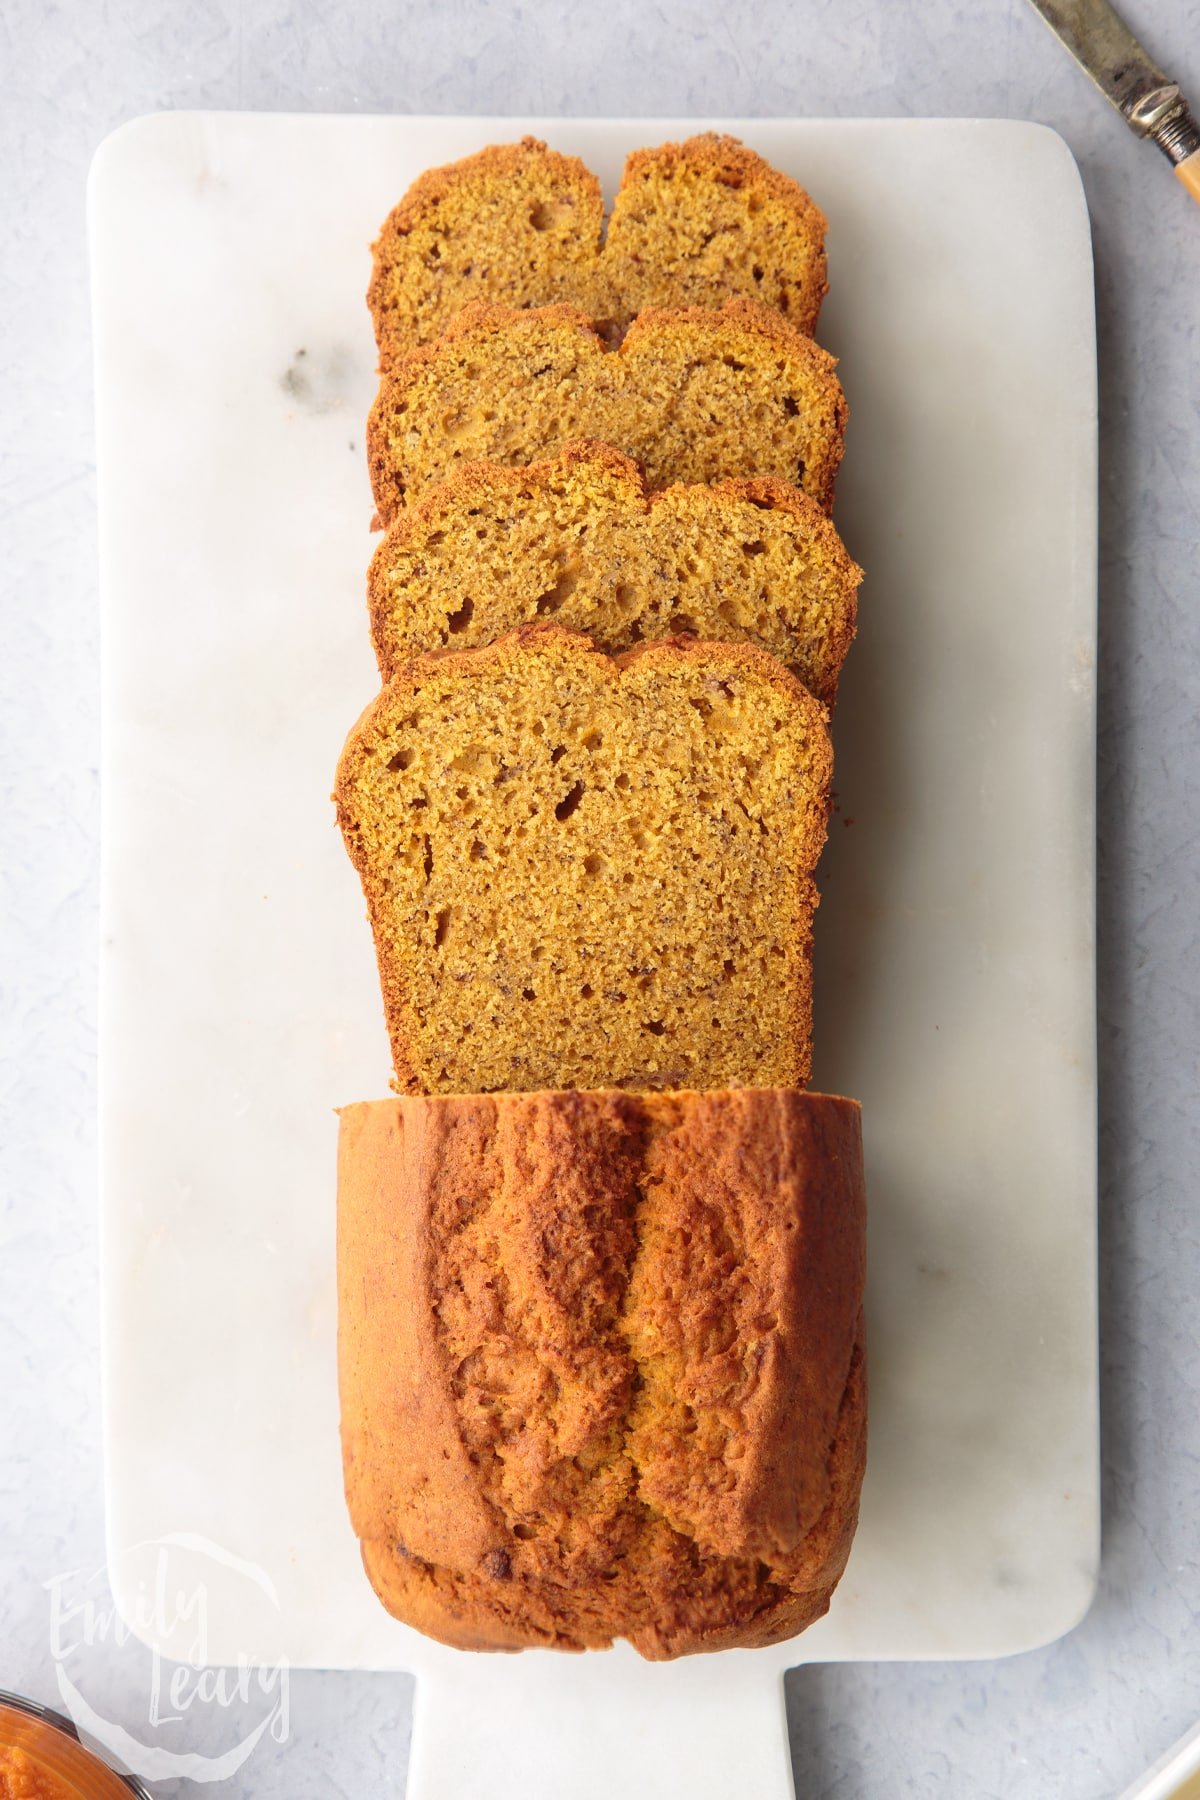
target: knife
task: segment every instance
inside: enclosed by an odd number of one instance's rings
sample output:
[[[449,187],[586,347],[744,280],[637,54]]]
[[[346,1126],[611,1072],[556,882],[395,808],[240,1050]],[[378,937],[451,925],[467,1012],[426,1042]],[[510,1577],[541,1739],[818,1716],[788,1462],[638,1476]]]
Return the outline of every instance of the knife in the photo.
[[[1159,69],[1106,0],[1030,0],[1033,5],[1099,89],[1116,108],[1138,136],[1152,138],[1175,167],[1175,173],[1193,198],[1200,202],[1200,132],[1180,88]]]

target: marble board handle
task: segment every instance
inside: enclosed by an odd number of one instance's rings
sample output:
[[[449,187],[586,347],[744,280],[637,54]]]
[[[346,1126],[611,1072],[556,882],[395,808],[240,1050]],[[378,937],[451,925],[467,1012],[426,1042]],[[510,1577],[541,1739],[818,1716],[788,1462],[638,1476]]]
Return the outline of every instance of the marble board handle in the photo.
[[[641,1664],[626,1647],[579,1657],[529,1651],[516,1656],[460,1654],[454,1664],[418,1678],[406,1800],[531,1800],[532,1796],[568,1795],[576,1800],[670,1800],[729,1800],[730,1795],[753,1795],[756,1800],[793,1800],[782,1677],[778,1667],[763,1667],[752,1652],[686,1658],[674,1664]],[[586,1664],[597,1655],[622,1659],[619,1695],[594,1680]]]

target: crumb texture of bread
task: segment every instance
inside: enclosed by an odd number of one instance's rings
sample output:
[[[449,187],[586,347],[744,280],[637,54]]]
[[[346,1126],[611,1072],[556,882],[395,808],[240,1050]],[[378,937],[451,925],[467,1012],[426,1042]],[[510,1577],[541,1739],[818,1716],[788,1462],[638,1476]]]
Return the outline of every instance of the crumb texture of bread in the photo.
[[[469,460],[519,467],[559,453],[573,439],[601,440],[639,462],[650,488],[766,475],[800,488],[829,513],[842,454],[847,410],[834,359],[772,310],[750,299],[736,299],[717,310],[690,309],[642,311],[617,349],[608,349],[587,315],[563,305],[524,310],[473,303],[440,339],[399,359],[385,374],[368,423],[368,457],[378,517],[386,528],[406,506]]]
[[[369,1577],[390,1612],[443,1642],[470,1649],[600,1648],[623,1636],[650,1659],[790,1638],[826,1611],[852,1540],[865,1458],[865,1381],[862,1329],[866,1221],[859,1112],[855,1102],[779,1089],[709,1093],[538,1093],[364,1102],[341,1110],[338,1188],[339,1380],[346,1497]]]
[[[814,330],[826,287],[825,218],[802,187],[731,137],[708,134],[635,152],[628,159],[606,234],[600,184],[579,159],[554,152],[534,137],[494,147],[421,176],[389,216],[376,243],[369,301],[384,369],[410,350],[437,337],[472,300],[523,308],[565,302],[619,331],[648,307],[714,307],[737,294],[760,300],[808,334]]]
[[[769,478],[647,491],[635,463],[600,443],[568,445],[560,458],[519,469],[469,463],[397,518],[375,551],[369,578],[369,609],[377,660],[385,683],[405,661],[428,651],[480,648],[508,632],[547,619],[584,634],[609,653],[621,653],[641,641],[686,633],[702,639],[752,642],[776,657],[825,705],[833,707],[840,670],[854,634],[860,573],[826,514],[796,488]]]
[[[811,1046],[811,927],[817,896],[812,874],[825,838],[832,761],[825,709],[768,654],[750,645],[665,638],[611,659],[584,637],[553,626],[527,627],[479,650],[426,656],[400,668],[353,730],[340,761],[334,793],[346,845],[364,883],[400,1092],[473,1093],[549,1088],[802,1086],[808,1078]]]

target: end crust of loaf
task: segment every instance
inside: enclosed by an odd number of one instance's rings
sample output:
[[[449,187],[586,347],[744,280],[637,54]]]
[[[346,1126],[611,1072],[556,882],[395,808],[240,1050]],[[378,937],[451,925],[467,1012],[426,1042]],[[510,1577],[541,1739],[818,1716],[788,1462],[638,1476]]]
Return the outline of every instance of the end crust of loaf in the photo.
[[[730,479],[708,486],[680,484],[650,492],[634,462],[600,442],[567,444],[558,458],[515,470],[488,463],[461,463],[446,481],[399,515],[374,553],[367,587],[374,649],[385,684],[415,654],[478,648],[513,630],[550,618],[615,655],[645,640],[674,635],[755,643],[787,666],[824,705],[833,708],[839,673],[854,635],[859,570],[825,513],[797,488],[770,477]]]
[[[827,287],[824,216],[800,185],[732,138],[710,133],[633,152],[627,162],[606,235],[601,186],[583,163],[528,137],[426,172],[411,187],[380,230],[368,297],[384,370],[416,346],[436,338],[474,299],[521,308],[567,302],[619,332],[649,306],[718,306],[733,295],[746,295],[784,314],[797,329],[812,334]]]
[[[368,458],[378,518],[385,525],[465,460],[521,466],[558,453],[566,443],[579,438],[601,439],[640,462],[649,487],[768,475],[802,488],[825,512],[831,512],[848,411],[833,358],[776,312],[750,299],[735,299],[717,309],[652,309],[641,312],[616,350],[608,349],[590,317],[565,304],[525,310],[479,304],[465,308],[442,337],[399,358],[383,379],[368,422]]]
[[[811,1054],[813,872],[826,835],[832,760],[825,709],[773,658],[752,645],[663,638],[611,659],[580,635],[549,626],[524,628],[482,649],[421,657],[399,670],[349,735],[333,795],[348,850],[361,876],[376,946],[399,1091],[461,1093],[557,1087],[804,1086]]]
[[[701,1094],[545,1093],[381,1101],[341,1111],[338,1201],[339,1374],[346,1495],[369,1577],[389,1611],[428,1634],[465,1649],[600,1648],[623,1636],[650,1659],[790,1638],[826,1611],[853,1539],[865,1454],[865,1381],[862,1330],[866,1213],[857,1104],[780,1089]]]

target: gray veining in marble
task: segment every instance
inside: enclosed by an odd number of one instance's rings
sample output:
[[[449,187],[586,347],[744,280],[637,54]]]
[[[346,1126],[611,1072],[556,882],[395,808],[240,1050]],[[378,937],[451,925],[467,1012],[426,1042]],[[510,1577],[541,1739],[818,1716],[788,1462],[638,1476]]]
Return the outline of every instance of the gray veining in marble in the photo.
[[[907,1795],[1097,1800],[1117,1792],[1200,1714],[1198,1341],[1200,1109],[1196,1093],[1200,622],[1200,219],[1153,150],[1132,141],[1020,0],[696,0],[686,8],[621,0],[584,11],[561,0],[451,0],[439,6],[204,0],[185,9],[129,0],[122,7],[6,0],[0,22],[0,568],[6,653],[0,666],[0,996],[0,1370],[0,1684],[54,1699],[46,1580],[101,1561],[93,1099],[98,795],[94,491],[82,181],[95,144],[122,119],[164,107],[559,113],[966,115],[1029,117],[1056,126],[1079,159],[1093,215],[1098,281],[1102,412],[1100,926],[1105,1555],[1100,1596],[1085,1623],[1059,1646],[1002,1664],[815,1668],[792,1678],[793,1749],[801,1794],[851,1800]],[[260,1796],[401,1793],[412,1684],[402,1677],[294,1676],[290,1741],[262,1747],[242,1774],[210,1791]],[[1159,59],[1200,97],[1198,0],[1127,0],[1126,15]],[[146,1711],[144,1654],[133,1645],[96,1652],[88,1676],[114,1716],[136,1727]],[[209,1722],[213,1738],[239,1735],[236,1710]]]

